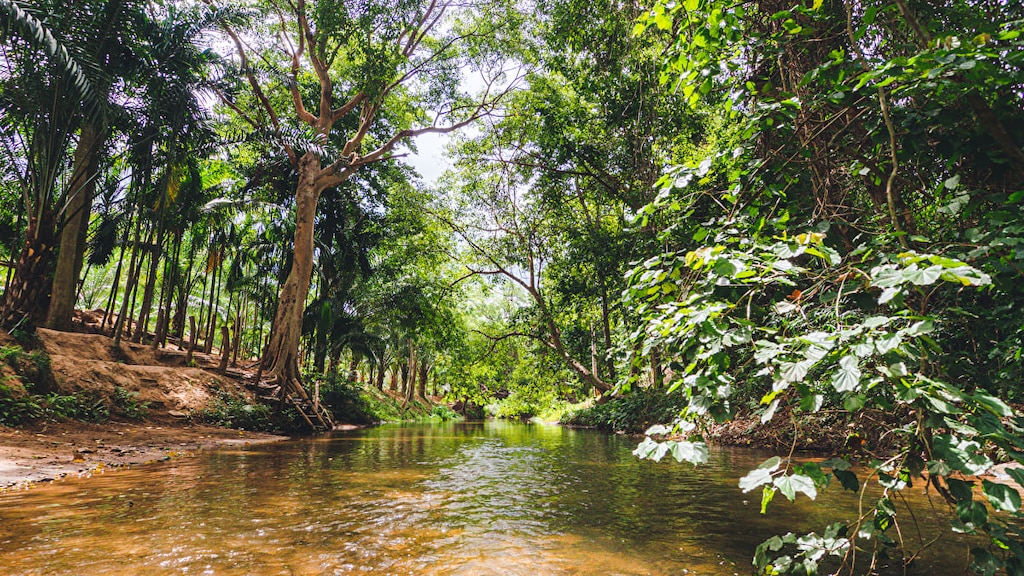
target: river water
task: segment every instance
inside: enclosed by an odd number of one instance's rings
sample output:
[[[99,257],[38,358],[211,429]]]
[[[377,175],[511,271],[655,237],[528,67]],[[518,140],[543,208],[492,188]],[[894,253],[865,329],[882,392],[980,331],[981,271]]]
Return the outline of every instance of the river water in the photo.
[[[814,502],[802,498],[792,505],[779,496],[766,517],[759,514],[759,493],[741,494],[737,479],[767,456],[747,450],[713,450],[710,464],[699,467],[671,462],[638,461],[630,454],[637,440],[592,431],[498,421],[481,423],[399,424],[241,449],[209,451],[193,458],[56,483],[0,495],[0,574],[133,574],[300,575],[345,574],[585,575],[750,574],[754,546],[774,534],[820,530],[831,521],[852,519],[857,512],[855,497],[833,485]],[[967,545],[951,536],[929,549],[909,574],[963,574]],[[923,496],[917,494],[917,528],[904,521],[904,536],[911,540],[948,530],[948,520],[929,512]]]

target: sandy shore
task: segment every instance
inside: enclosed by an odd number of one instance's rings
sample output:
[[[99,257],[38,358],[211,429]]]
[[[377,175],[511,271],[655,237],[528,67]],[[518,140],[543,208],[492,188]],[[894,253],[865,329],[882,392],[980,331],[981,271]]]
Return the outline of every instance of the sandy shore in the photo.
[[[29,427],[17,429],[0,427],[0,491],[25,488],[35,483],[57,480],[62,478],[87,475],[101,469],[117,468],[193,455],[206,448],[233,445],[244,445],[280,441],[287,437],[178,422],[162,423],[147,422],[139,423],[108,422],[103,424],[93,424],[78,422],[45,422]]]

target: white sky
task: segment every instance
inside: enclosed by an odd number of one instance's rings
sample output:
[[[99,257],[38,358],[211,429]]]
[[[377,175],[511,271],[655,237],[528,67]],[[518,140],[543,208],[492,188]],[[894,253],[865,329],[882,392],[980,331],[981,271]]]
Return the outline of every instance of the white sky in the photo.
[[[424,134],[414,140],[419,152],[412,153],[405,159],[420,175],[426,184],[433,185],[442,174],[453,165],[445,155],[444,149],[451,136],[447,134]]]

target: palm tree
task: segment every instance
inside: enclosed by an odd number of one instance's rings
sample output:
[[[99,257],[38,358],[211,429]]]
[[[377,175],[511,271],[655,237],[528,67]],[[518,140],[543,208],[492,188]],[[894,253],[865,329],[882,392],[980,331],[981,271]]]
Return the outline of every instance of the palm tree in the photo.
[[[0,325],[30,327],[46,319],[50,290],[50,279],[60,230],[69,222],[81,223],[87,215],[96,173],[96,158],[102,145],[113,63],[122,60],[110,56],[120,47],[137,5],[128,1],[75,3],[35,2],[33,14],[12,0],[0,1],[1,35],[7,46],[3,56],[3,86],[0,90],[0,114],[3,118],[2,149],[19,184],[26,213],[25,239],[13,278],[5,292]],[[81,238],[83,234],[75,229],[68,237]]]

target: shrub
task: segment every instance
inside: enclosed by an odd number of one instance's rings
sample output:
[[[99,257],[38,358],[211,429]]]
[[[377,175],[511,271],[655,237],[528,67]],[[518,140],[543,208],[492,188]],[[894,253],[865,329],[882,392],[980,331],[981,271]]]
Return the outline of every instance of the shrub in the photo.
[[[141,420],[145,418],[148,413],[149,406],[148,402],[139,403],[137,399],[139,393],[115,386],[112,401],[115,408],[120,414],[129,419],[134,420]]]
[[[634,390],[602,404],[598,404],[565,413],[559,421],[564,424],[598,428],[603,430],[624,432],[632,434],[641,433],[653,424],[672,421],[687,404],[687,400],[679,394],[666,394],[664,389],[643,388]]]
[[[109,410],[103,399],[95,393],[78,392],[70,395],[64,395],[57,393],[47,394],[43,399],[42,415],[52,420],[73,419],[96,423],[103,422],[109,419]]]
[[[19,360],[24,353],[23,349],[20,346],[14,345],[0,347],[0,360],[6,363],[13,368],[17,369]]]
[[[268,432],[280,430],[283,426],[278,426],[275,422],[271,408],[263,404],[251,404],[246,399],[234,396],[221,392],[219,397],[210,408],[197,413],[198,419],[209,424],[244,430]],[[284,427],[295,427],[293,425]]]
[[[435,405],[431,410],[429,417],[430,420],[436,420],[445,421],[460,419],[460,415],[446,405]]]
[[[402,419],[402,417],[397,408],[363,390],[360,384],[350,381],[338,374],[332,372],[322,378],[320,389],[321,402],[329,409],[335,421],[356,424],[368,424],[385,421]]]
[[[0,381],[0,425],[13,426],[35,419],[41,414],[41,408],[36,397],[20,394],[12,387]]]

